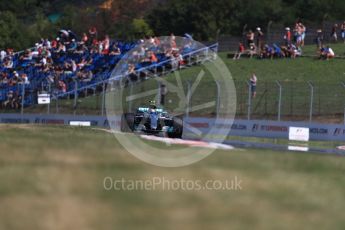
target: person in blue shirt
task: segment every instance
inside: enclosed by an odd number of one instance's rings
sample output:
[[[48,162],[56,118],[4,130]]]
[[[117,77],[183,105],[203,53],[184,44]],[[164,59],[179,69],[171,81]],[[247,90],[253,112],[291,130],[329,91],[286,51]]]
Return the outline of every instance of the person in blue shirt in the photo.
[[[283,52],[282,53],[282,49],[276,44],[273,44],[274,53],[276,57],[284,57],[285,56]]]

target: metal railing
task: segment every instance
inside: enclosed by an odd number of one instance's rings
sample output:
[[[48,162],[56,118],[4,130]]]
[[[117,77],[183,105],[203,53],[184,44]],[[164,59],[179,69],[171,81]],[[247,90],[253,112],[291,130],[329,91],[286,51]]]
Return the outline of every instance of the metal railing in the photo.
[[[237,101],[236,103],[237,107],[236,116],[239,118],[252,120],[253,119],[272,120],[307,121],[312,122],[314,121],[332,123],[345,123],[345,82],[332,83],[322,82],[282,81],[259,81],[256,88],[256,97],[252,96],[250,82],[237,80],[235,82]],[[110,82],[120,87],[127,87],[131,94],[153,89],[147,87],[145,81],[131,82],[127,86],[120,83],[124,79],[128,79],[126,75],[117,75],[88,86],[80,87],[78,81],[75,81],[75,88],[68,93],[55,95],[54,94],[52,104],[45,106],[34,106],[26,108],[23,106],[18,107],[21,113],[59,113],[92,114],[105,115],[107,84]],[[200,115],[211,116],[219,116],[220,95],[222,95],[220,91],[222,82],[215,82],[210,88],[208,97],[217,99],[214,108],[201,114],[191,110],[191,108],[199,103],[202,93],[191,98],[188,97],[188,105],[186,113],[190,116]],[[213,57],[200,54],[205,54],[207,49],[217,49],[217,45],[186,54],[185,57],[195,55],[191,64],[202,61],[207,61]],[[148,80],[176,70],[172,68],[164,72],[154,71],[147,71],[153,69],[158,65],[154,64],[137,71],[150,73]],[[27,86],[23,84],[23,87],[18,87],[21,92],[24,96],[18,104],[24,104],[28,96],[35,97],[27,92]],[[190,84],[187,80],[183,84],[186,91],[191,88]],[[179,99],[173,95],[167,95],[174,103]],[[86,96],[91,89],[92,98]],[[136,105],[132,104],[128,109],[133,109]],[[199,53],[202,59],[195,58]],[[150,84],[157,89],[158,85]]]
[[[236,93],[237,98],[236,107],[236,117],[243,119],[254,120],[301,121],[333,123],[345,123],[345,83],[294,82],[277,81],[267,82],[258,82],[256,90],[256,97],[252,96],[251,88],[249,82],[245,81],[235,81]],[[23,113],[31,113],[84,114],[105,115],[106,96],[107,94],[106,85],[106,81],[102,81],[101,90],[97,91],[93,96],[85,97],[79,93],[77,86],[73,92],[75,94],[68,97],[53,100],[51,105],[43,106],[34,106],[26,108],[23,105],[29,96],[33,96],[25,92],[27,85],[23,84],[19,87],[24,97],[18,99],[19,106],[17,111]],[[222,92],[220,92],[222,82],[216,82],[208,87],[208,98],[216,98],[215,106],[207,111],[199,112],[191,109],[198,105],[203,98],[205,93],[201,91],[191,95],[188,93],[191,89],[191,82],[183,81],[183,86],[187,92],[187,102],[186,115],[191,116],[222,116],[219,112],[219,108]],[[151,84],[134,83],[125,88],[130,95],[157,89],[159,84],[148,81]],[[165,97],[169,100],[176,102],[180,100],[175,93],[169,92]],[[131,110],[148,99],[143,100],[133,104],[128,105],[128,109]]]

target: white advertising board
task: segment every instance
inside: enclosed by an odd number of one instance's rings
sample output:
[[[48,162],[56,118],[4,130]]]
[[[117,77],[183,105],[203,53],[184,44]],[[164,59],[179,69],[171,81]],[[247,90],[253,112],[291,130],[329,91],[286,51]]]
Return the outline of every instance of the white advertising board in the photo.
[[[50,98],[50,94],[39,94],[38,97],[38,104],[50,104],[51,100]]]
[[[91,122],[89,121],[70,121],[70,125],[73,126],[82,126],[87,127],[91,126]]]
[[[289,127],[289,140],[294,141],[309,141],[309,128],[299,127]]]

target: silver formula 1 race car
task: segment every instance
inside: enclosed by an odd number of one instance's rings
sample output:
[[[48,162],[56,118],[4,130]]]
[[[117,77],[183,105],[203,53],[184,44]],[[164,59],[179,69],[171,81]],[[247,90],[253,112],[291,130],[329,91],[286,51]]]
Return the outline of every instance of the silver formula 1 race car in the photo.
[[[183,130],[182,120],[181,119],[170,116],[168,112],[164,110],[153,105],[147,107],[138,107],[135,113],[126,113],[122,115],[121,124],[121,132],[128,132],[141,133],[161,136],[173,138],[181,138]]]

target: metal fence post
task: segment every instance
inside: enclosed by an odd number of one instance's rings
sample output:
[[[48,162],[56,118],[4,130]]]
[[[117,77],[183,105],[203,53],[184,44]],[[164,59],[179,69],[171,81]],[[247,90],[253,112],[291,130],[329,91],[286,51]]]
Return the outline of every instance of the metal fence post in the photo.
[[[190,111],[191,97],[192,96],[191,93],[192,93],[191,90],[191,82],[189,81],[187,81],[187,96],[186,100],[187,98],[186,107],[187,105],[186,112],[186,117],[189,118]]]
[[[56,95],[56,102],[55,106],[56,106],[55,110],[56,112],[54,113],[58,114],[59,112],[59,104],[58,106],[59,100],[58,95]]]
[[[271,33],[271,26],[273,22],[274,21],[269,21],[268,25],[267,26],[267,32],[266,30],[267,35],[266,33],[267,44],[270,44],[271,37],[269,36],[271,36],[270,31]]]
[[[345,104],[344,106],[344,125],[345,123]],[[345,88],[345,83],[343,82],[341,83],[344,88]]]
[[[216,109],[216,116],[218,119],[219,115],[220,109],[221,95],[220,97],[221,93],[221,89],[220,85],[218,81],[216,81],[217,90],[217,94]]]
[[[252,97],[251,93],[252,95],[251,84],[247,81],[246,81],[248,88],[248,106],[247,111],[248,109],[247,115],[247,119],[250,120],[251,116],[251,108],[252,100],[251,102]]]
[[[105,81],[103,81],[102,90],[102,98],[101,111],[101,115],[104,116],[105,102],[105,85],[106,87]]]
[[[161,99],[160,94],[160,89],[161,85],[159,81],[156,81],[157,85],[157,92],[154,98],[155,103],[157,107],[160,107],[161,106],[160,101],[160,97]]]
[[[48,82],[48,92],[50,99],[52,98],[51,95],[51,84],[52,83]],[[47,106],[47,114],[50,114],[50,101]]]
[[[26,83],[22,82],[22,93],[21,108],[21,115],[25,114],[24,113],[24,109],[25,97],[25,84]]]
[[[281,111],[282,95],[282,86],[279,81],[276,81],[277,86],[278,84],[279,90],[279,94],[278,109],[278,121],[282,120],[281,119]]]
[[[310,100],[310,105],[309,118],[309,122],[312,122],[313,110],[314,93],[314,88],[313,84],[309,81],[308,80],[308,84],[309,86],[311,91]]]
[[[76,115],[77,104],[78,96],[78,83],[76,79],[74,79],[75,84],[74,95],[74,103],[73,105],[74,115]]]

